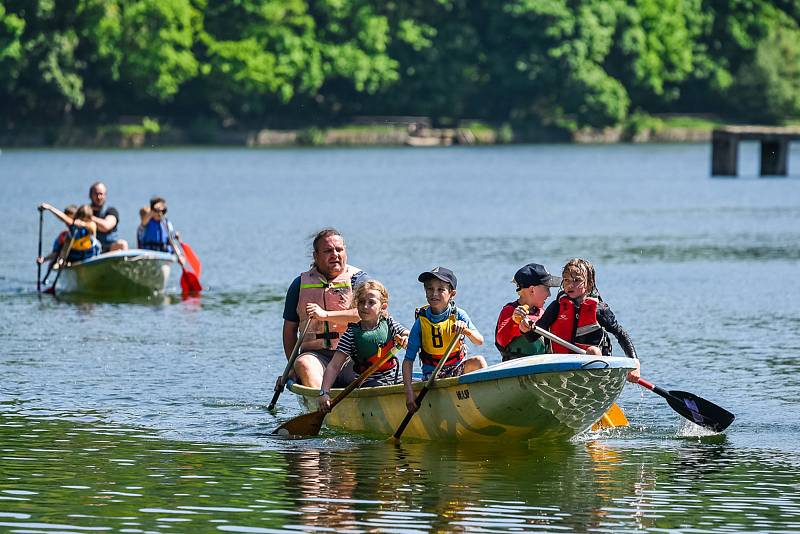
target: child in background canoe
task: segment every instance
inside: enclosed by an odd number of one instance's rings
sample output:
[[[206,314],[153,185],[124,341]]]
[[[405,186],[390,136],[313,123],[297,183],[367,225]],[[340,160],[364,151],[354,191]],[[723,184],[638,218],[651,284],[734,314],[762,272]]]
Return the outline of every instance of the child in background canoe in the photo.
[[[353,307],[357,308],[360,319],[359,323],[351,323],[340,339],[330,363],[326,366],[320,390],[319,409],[323,412],[329,411],[330,407],[329,391],[340,371],[349,357],[354,363],[354,372],[361,374],[377,361],[386,355],[397,344],[405,348],[408,338],[409,330],[394,320],[388,313],[389,294],[384,285],[375,280],[368,280],[355,289]],[[395,384],[399,382],[399,365],[396,356],[392,357],[382,365],[360,387],[370,387]]]
[[[544,266],[536,263],[530,263],[519,269],[515,274],[513,280],[517,287],[518,299],[505,305],[501,311],[497,323],[495,334],[495,344],[502,356],[502,360],[506,361],[525,356],[543,354],[549,352],[546,341],[539,336],[531,339],[526,335],[531,332],[532,325],[542,316],[545,302],[550,295],[550,287],[560,287],[562,279],[551,275]]]
[[[69,239],[64,241],[68,247],[71,240],[72,244],[66,259],[69,262],[80,261],[91,257],[100,254],[101,250],[100,244],[96,237],[97,230],[97,226],[92,217],[92,210],[91,205],[87,204],[80,206],[72,217],[52,206],[44,202],[40,207],[41,209],[48,210],[68,226],[71,233]]]
[[[628,373],[628,381],[635,383],[640,375],[640,365],[634,346],[628,334],[619,324],[610,308],[601,298],[595,284],[595,271],[593,265],[587,260],[575,258],[568,261],[562,272],[562,289],[556,300],[548,306],[536,325],[551,332],[557,336],[582,348],[590,354],[599,355],[611,355],[612,347],[608,334],[614,335],[627,356],[636,359],[636,368]],[[569,349],[552,341],[551,346],[554,353],[572,353]]]
[[[412,412],[417,409],[412,383],[413,364],[418,352],[422,363],[423,375],[427,380],[442,357],[447,359],[437,378],[456,376],[486,367],[486,362],[482,356],[466,357],[463,335],[469,338],[475,345],[483,344],[483,337],[473,324],[465,311],[455,306],[454,298],[456,294],[457,280],[452,270],[442,267],[437,267],[419,275],[418,280],[424,284],[428,305],[417,310],[415,322],[410,333],[403,366],[403,382],[405,387],[407,408]],[[462,336],[450,354],[443,353],[455,335],[461,335],[462,331]]]
[[[140,220],[140,224],[137,229],[137,248],[143,248],[144,239],[144,234],[145,228],[148,223],[150,219],[150,215],[151,211],[149,206],[145,206],[139,209]]]
[[[63,230],[56,238],[53,244],[51,253],[45,256],[41,256],[36,259],[37,263],[41,264],[47,261],[52,261],[56,259],[65,245],[68,241],[70,234],[69,230]],[[73,204],[64,207],[64,214],[73,219],[77,210],[77,206]]]

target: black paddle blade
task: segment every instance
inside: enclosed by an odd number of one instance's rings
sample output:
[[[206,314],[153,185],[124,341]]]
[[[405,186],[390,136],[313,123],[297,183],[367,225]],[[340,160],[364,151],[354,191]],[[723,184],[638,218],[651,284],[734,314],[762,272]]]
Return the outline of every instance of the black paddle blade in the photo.
[[[671,397],[665,398],[672,408],[682,416],[700,426],[714,430],[716,432],[722,432],[734,421],[735,415],[721,407],[707,400],[688,392],[671,390],[669,393]]]

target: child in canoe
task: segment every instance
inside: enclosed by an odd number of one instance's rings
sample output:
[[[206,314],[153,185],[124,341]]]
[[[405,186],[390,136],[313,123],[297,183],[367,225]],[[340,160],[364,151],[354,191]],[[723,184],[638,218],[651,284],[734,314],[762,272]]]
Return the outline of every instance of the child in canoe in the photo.
[[[52,261],[56,259],[65,245],[69,242],[70,233],[69,230],[62,230],[53,242],[51,253],[45,256],[41,256],[36,259],[37,263],[41,264],[47,261]],[[77,206],[73,204],[70,204],[63,209],[64,214],[73,219],[77,210]]]
[[[550,295],[550,287],[560,287],[562,278],[551,275],[542,264],[530,263],[519,269],[515,274],[513,280],[517,287],[518,299],[505,305],[501,311],[497,323],[495,334],[495,344],[502,356],[502,360],[506,361],[525,356],[543,354],[549,352],[546,341],[538,336],[530,341],[527,335],[531,330],[532,325],[542,316],[545,302]]]
[[[562,272],[562,291],[546,309],[541,318],[536,322],[536,326],[548,330],[555,335],[584,349],[590,354],[599,355],[611,355],[612,347],[608,334],[613,334],[627,356],[635,359],[637,368],[629,372],[627,380],[635,383],[640,375],[640,365],[635,349],[629,335],[617,321],[614,314],[609,307],[601,298],[595,284],[595,271],[593,265],[587,260],[575,258],[568,261]],[[551,345],[553,353],[571,353],[571,350],[552,341]],[[530,338],[539,337],[534,334]]]
[[[39,208],[49,211],[68,226],[70,234],[68,239],[65,239],[64,247],[70,247],[65,261],[72,262],[80,261],[100,254],[101,246],[96,236],[97,232],[97,226],[92,217],[91,205],[87,204],[80,206],[72,217],[45,202]]]
[[[323,412],[329,411],[330,407],[329,391],[341,369],[350,358],[354,363],[354,372],[361,374],[374,363],[382,358],[397,345],[406,347],[409,330],[394,320],[388,313],[389,294],[384,285],[375,280],[368,280],[356,288],[353,301],[360,318],[359,323],[351,323],[340,339],[330,363],[326,366],[320,390],[319,409]],[[399,366],[397,358],[393,355],[382,365],[363,383],[361,387],[371,387],[399,383]]]
[[[456,294],[457,280],[452,270],[442,267],[437,267],[419,275],[418,280],[424,284],[428,305],[417,310],[415,323],[412,327],[403,364],[403,379],[408,410],[412,412],[417,409],[412,383],[413,362],[419,353],[422,365],[423,375],[426,380],[443,357],[446,361],[437,378],[456,376],[486,367],[486,362],[482,356],[467,357],[463,337],[469,338],[475,345],[483,344],[483,337],[473,324],[465,311],[455,306],[454,298]],[[454,336],[460,336],[459,340],[450,354],[443,354]]]

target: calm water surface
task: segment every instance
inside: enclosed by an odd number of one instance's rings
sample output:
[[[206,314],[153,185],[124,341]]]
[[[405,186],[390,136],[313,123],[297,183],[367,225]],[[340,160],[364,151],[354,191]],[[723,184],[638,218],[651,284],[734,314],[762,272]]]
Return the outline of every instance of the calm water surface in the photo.
[[[800,362],[795,353],[800,343],[800,178],[756,179],[756,149],[743,148],[739,179],[709,179],[709,151],[706,145],[556,146],[432,149],[396,149],[69,151],[4,151],[0,157],[0,205],[6,225],[0,256],[0,532],[273,532],[278,530],[424,532],[592,531],[793,532],[800,530]],[[282,303],[288,283],[310,263],[309,234],[327,224],[340,228],[347,238],[350,262],[388,284],[393,315],[410,326],[414,307],[425,302],[416,274],[439,263],[453,268],[459,277],[459,302],[490,342],[480,350],[492,364],[500,360],[491,342],[499,307],[516,297],[510,279],[519,265],[536,260],[556,271],[573,255],[594,260],[602,293],[633,338],[643,362],[643,376],[664,387],[695,392],[735,412],[738,419],[724,435],[698,437],[658,396],[629,385],[620,400],[632,426],[549,446],[501,443],[491,447],[408,442],[398,446],[324,430],[320,438],[291,442],[272,440],[271,429],[300,411],[290,392],[282,395],[277,415],[266,411],[271,385],[285,363],[280,343]],[[122,236],[134,242],[138,208],[156,193],[167,198],[171,220],[200,256],[207,290],[200,299],[183,301],[175,295],[152,302],[58,301],[35,294],[38,202],[60,205],[85,201],[89,184],[99,178],[109,185],[109,203],[120,209]],[[60,229],[52,217],[45,222],[45,247]],[[789,170],[800,170],[800,153],[793,151]]]

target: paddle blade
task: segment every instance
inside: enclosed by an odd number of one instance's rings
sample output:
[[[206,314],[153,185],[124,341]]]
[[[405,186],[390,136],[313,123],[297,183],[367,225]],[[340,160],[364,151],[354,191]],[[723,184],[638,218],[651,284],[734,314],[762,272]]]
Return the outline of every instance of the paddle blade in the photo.
[[[272,432],[273,434],[285,437],[299,437],[314,436],[318,435],[326,414],[317,411],[298,416],[282,424]]]
[[[596,431],[600,429],[606,429],[630,425],[627,418],[618,404],[614,403],[598,422],[594,424],[591,428],[592,431]]]
[[[682,416],[698,425],[714,430],[716,432],[722,432],[734,421],[735,415],[721,407],[707,400],[688,392],[670,390],[669,393],[671,397],[667,397],[666,399],[670,406]]]
[[[202,287],[196,275],[188,270],[184,270],[182,274],[180,279],[180,283],[182,290],[183,294],[197,293],[202,291]]]
[[[187,261],[196,275],[198,279],[201,275],[202,265],[199,259],[193,250],[188,243],[182,242],[181,244]]]

